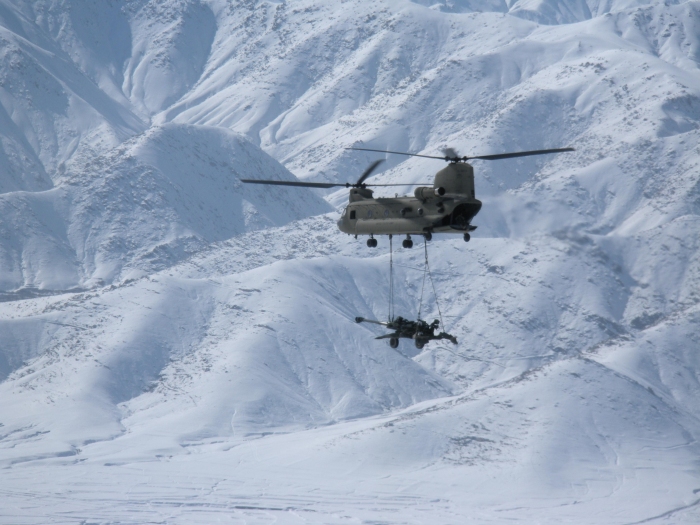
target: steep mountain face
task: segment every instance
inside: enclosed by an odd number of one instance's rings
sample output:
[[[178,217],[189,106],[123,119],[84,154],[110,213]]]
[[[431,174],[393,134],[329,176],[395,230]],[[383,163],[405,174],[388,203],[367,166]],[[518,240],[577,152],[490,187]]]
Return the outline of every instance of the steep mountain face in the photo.
[[[254,2],[219,0],[46,1],[0,0],[0,463],[5,467],[0,490],[12,523],[59,521],[208,523],[224,519],[245,522],[503,522],[698,522],[699,481],[696,469],[700,432],[700,273],[698,160],[700,156],[700,1],[568,0]],[[335,230],[346,189],[323,195],[302,189],[243,185],[240,177],[348,182],[381,155],[345,150],[356,145],[437,155],[447,146],[469,155],[574,145],[574,153],[491,162],[474,161],[478,197],[485,202],[472,243],[437,235],[427,248],[432,275],[424,274],[425,253],[420,239],[413,250],[394,249],[396,314],[440,320],[460,345],[431,343],[420,351],[404,341],[397,351],[374,339],[382,329],[352,322],[357,315],[384,320],[389,309],[388,244],[383,238],[377,251]],[[373,182],[407,184],[390,190],[409,194],[413,182],[430,182],[441,161],[388,155]]]
[[[4,175],[0,187],[2,193],[19,190],[34,191],[49,189],[65,168],[65,163],[78,151],[114,147],[130,136],[145,129],[145,124],[124,102],[124,97],[108,78],[108,72],[121,68],[121,52],[129,43],[128,26],[119,23],[119,9],[115,2],[106,2],[99,7],[93,2],[19,2],[3,1],[0,5],[0,32],[2,115],[1,141],[3,145],[2,164]]]
[[[249,230],[280,225],[305,216],[321,213],[330,209],[323,201],[309,192],[295,192],[287,188],[267,190],[260,186],[242,186],[238,178],[262,176],[291,181],[294,177],[279,164],[243,138],[220,128],[170,124],[151,128],[101,155],[80,154],[73,159],[57,186],[49,191],[0,194],[0,205],[5,222],[4,233],[5,242],[0,247],[3,263],[1,284],[15,295],[31,293],[31,289],[60,290],[106,284],[118,279],[132,278],[169,265],[203,248],[207,243],[226,239]]]

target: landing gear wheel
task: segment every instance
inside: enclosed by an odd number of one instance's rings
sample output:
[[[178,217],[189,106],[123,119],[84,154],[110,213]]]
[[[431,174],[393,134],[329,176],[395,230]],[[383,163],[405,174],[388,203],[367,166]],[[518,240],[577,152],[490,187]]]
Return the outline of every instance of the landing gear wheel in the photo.
[[[410,235],[407,235],[407,237],[402,243],[403,248],[405,248],[409,249],[413,247],[413,242],[411,239]]]
[[[426,241],[431,241],[432,239],[432,234],[431,232],[427,232],[423,234]]]
[[[464,240],[465,242],[469,242],[471,237],[469,233],[465,233],[464,236]]]
[[[378,243],[377,239],[371,238],[367,240],[367,246],[371,248],[377,247]]]
[[[424,345],[425,345],[425,341],[421,339],[415,339],[415,345],[417,349],[423,349]]]
[[[396,349],[399,345],[399,339],[394,337],[393,337],[389,339],[389,344],[391,348]]]

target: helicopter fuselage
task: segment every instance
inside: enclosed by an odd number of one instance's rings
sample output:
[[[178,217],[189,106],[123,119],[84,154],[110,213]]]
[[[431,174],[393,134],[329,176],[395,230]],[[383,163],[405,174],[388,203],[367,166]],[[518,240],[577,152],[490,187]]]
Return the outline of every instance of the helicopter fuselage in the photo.
[[[350,187],[349,202],[337,224],[340,231],[353,235],[369,235],[367,242],[368,247],[377,247],[377,241],[373,235],[407,234],[407,238],[403,242],[403,248],[412,248],[411,234],[422,234],[429,241],[433,233],[463,233],[465,242],[470,240],[470,232],[477,228],[470,223],[474,216],[480,211],[482,204],[475,196],[474,169],[467,161],[471,159],[486,160],[497,160],[574,151],[572,147],[513,152],[475,156],[460,156],[451,148],[445,148],[445,157],[358,147],[351,147],[346,149],[413,156],[448,161],[449,165],[437,173],[432,187],[423,186],[416,189],[413,197],[375,198],[369,186],[394,186],[398,184],[370,184],[364,182],[383,160],[377,160],[370,164],[355,183],[304,182],[300,181],[278,180],[239,179],[245,183],[305,187],[327,189],[337,187]]]
[[[374,198],[372,190],[365,188],[354,188],[350,191],[349,202],[337,224],[340,231],[353,235],[371,235],[453,233],[465,233],[476,229],[470,223],[483,204],[475,198],[473,167],[466,163],[453,163],[437,173],[432,187],[417,187],[413,197],[390,197]]]

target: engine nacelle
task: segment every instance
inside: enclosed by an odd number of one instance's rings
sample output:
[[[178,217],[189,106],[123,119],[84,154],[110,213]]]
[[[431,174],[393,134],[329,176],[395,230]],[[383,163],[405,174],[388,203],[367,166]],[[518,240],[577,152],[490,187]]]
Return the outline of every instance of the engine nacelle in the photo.
[[[440,187],[436,188],[428,187],[418,187],[414,192],[415,197],[420,200],[424,201],[438,197],[445,194],[444,188]]]

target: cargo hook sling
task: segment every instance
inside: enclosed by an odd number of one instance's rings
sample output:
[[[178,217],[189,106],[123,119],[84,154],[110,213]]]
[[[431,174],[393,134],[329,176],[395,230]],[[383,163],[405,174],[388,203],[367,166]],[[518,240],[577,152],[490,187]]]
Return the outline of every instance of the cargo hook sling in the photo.
[[[394,295],[393,272],[393,237],[390,233],[389,237],[390,245],[390,272],[389,295],[389,313],[388,317],[390,323],[394,318]]]
[[[418,318],[419,321],[421,319],[422,305],[426,275],[430,278],[430,281],[432,286],[439,315],[440,319],[440,323],[444,331],[445,325],[443,320],[436,290],[429,265],[428,253],[427,248],[427,239],[424,238],[424,247],[425,257],[423,278],[422,282],[420,299],[419,303]]]

